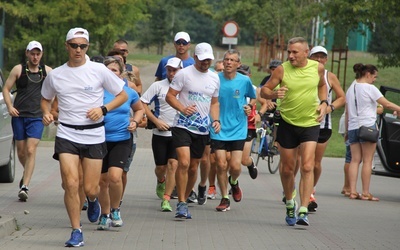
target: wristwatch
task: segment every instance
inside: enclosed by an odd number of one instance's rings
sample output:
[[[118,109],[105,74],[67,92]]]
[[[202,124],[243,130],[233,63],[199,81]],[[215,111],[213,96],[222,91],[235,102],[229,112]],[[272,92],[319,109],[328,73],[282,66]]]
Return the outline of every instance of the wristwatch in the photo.
[[[323,102],[324,103],[328,106],[329,106],[329,104],[327,100],[321,100],[320,102],[320,106]]]
[[[106,115],[108,111],[106,107],[104,106],[99,107],[102,109],[103,115],[104,117]]]
[[[329,105],[331,109],[332,114],[334,112],[335,108],[332,104]]]

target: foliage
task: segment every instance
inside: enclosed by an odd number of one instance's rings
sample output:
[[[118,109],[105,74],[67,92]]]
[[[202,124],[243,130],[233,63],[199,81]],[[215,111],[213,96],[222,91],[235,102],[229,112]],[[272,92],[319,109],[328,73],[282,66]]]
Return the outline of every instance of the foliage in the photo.
[[[44,59],[51,65],[58,65],[66,60],[66,54],[63,46],[66,34],[69,29],[75,27],[82,27],[87,29],[90,34],[91,44],[92,50],[102,54],[109,50],[114,40],[123,35],[133,28],[132,24],[143,18],[144,0],[115,0],[111,1],[97,0],[88,0],[84,1],[76,0],[38,0],[34,1],[18,0],[5,0],[0,3],[0,8],[4,9],[6,13],[6,30],[7,34],[4,43],[8,53],[8,66],[21,62],[14,59],[16,53],[24,60],[24,49],[30,40],[37,40],[42,43],[45,51]],[[91,41],[98,41],[94,43]]]
[[[323,1],[323,9],[326,14],[327,21],[329,19],[329,24],[335,27],[340,27],[346,31],[357,29],[359,22],[369,26],[371,30],[375,30],[375,26],[377,31],[374,35],[374,44],[372,50],[378,57],[378,62],[381,67],[400,67],[400,44],[392,41],[396,41],[400,38],[398,24],[400,21],[400,3],[396,0],[354,0],[350,1],[346,0],[337,0],[333,1],[327,0]],[[386,46],[379,49],[375,46],[381,43],[384,43],[389,46]]]

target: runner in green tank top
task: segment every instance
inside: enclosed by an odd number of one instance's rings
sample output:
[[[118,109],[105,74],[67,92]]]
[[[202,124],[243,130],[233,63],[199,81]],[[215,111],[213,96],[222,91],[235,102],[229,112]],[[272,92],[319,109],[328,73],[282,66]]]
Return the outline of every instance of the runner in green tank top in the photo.
[[[327,98],[327,92],[324,77],[324,66],[317,62],[308,60],[309,47],[307,41],[301,37],[296,37],[289,40],[288,45],[288,61],[276,68],[271,77],[261,90],[261,97],[268,99],[281,99],[280,110],[282,116],[277,133],[277,140],[281,157],[281,180],[286,199],[286,223],[291,226],[297,225],[309,225],[307,208],[310,196],[313,189],[313,173],[315,153],[319,131],[319,125],[326,113],[326,109],[328,105]],[[302,162],[300,168],[302,185],[300,190],[301,204],[297,218],[296,214],[296,204],[292,196],[292,192],[294,188],[294,173],[297,153],[300,153]],[[273,89],[280,83],[280,88],[276,90]]]

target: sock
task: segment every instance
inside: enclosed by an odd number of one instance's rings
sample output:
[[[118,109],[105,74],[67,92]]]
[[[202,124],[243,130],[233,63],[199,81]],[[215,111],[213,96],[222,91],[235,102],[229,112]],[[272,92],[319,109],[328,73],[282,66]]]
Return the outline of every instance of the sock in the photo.
[[[231,178],[230,182],[231,180],[230,184],[235,185],[237,185],[238,181],[239,180],[233,180],[232,176]]]
[[[229,199],[229,195],[225,195],[225,196],[222,197],[228,199]]]
[[[254,167],[254,164],[253,159],[251,163],[248,167]]]
[[[170,197],[171,199],[170,195],[164,194],[163,199],[169,201],[170,201]]]
[[[299,213],[308,213],[308,208],[303,206],[302,205],[299,209]]]
[[[294,200],[292,199],[290,200],[286,200],[286,207],[293,207],[294,205]]]
[[[28,187],[29,186],[23,185],[22,185],[21,189],[24,189],[29,190]]]
[[[91,200],[88,196],[87,198],[89,202],[95,202],[97,198],[96,198],[93,200]]]

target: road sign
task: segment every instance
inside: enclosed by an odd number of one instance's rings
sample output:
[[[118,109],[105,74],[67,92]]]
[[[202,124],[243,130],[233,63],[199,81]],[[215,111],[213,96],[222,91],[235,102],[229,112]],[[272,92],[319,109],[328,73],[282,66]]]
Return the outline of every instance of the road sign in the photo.
[[[222,40],[222,44],[226,44],[237,45],[238,42],[238,38],[236,37],[223,37]]]
[[[223,27],[223,32],[226,37],[237,37],[237,35],[239,31],[239,27],[237,23],[233,21],[229,21],[225,23]]]

